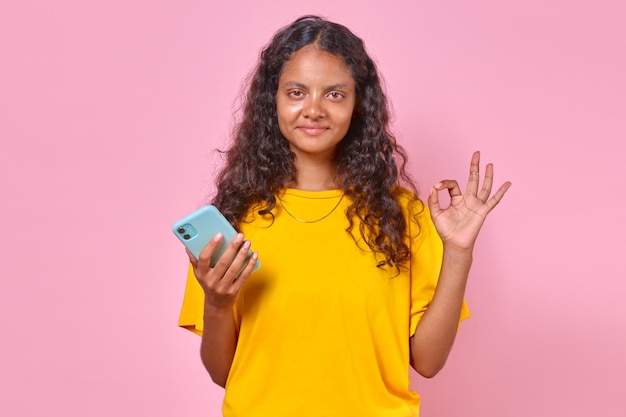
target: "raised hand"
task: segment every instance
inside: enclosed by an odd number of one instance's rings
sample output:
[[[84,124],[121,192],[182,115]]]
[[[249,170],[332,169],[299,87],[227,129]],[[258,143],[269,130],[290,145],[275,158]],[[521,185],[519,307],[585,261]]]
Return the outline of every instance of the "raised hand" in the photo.
[[[479,193],[480,171],[480,154],[477,150],[471,158],[469,177],[466,190],[463,194],[456,180],[444,180],[435,185],[431,190],[428,200],[431,216],[438,233],[445,245],[452,246],[459,249],[472,249],[481,227],[490,211],[498,204],[511,185],[507,180],[491,197],[493,181],[493,164],[487,164],[483,184]],[[450,205],[446,208],[440,208],[438,192],[447,189],[450,196]]]

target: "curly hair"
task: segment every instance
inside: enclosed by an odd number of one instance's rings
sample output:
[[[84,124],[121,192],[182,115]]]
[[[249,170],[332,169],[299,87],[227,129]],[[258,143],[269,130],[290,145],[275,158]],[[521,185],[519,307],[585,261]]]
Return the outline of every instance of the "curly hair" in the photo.
[[[290,150],[288,141],[283,137],[278,124],[276,101],[279,79],[285,65],[296,51],[311,44],[344,60],[355,81],[357,101],[354,118],[346,135],[338,145],[336,159],[337,168],[336,179],[351,202],[346,213],[349,223],[348,232],[352,231],[357,220],[360,235],[372,251],[381,255],[378,267],[390,266],[399,268],[410,259],[410,251],[405,241],[407,225],[397,198],[405,187],[413,191],[407,194],[410,205],[417,201],[415,186],[406,172],[406,154],[389,129],[389,116],[388,105],[375,64],[366,52],[363,41],[344,26],[316,16],[303,16],[279,31],[261,53],[258,64],[250,78],[241,119],[233,132],[233,144],[225,153],[226,164],[216,178],[217,192],[213,202],[237,230],[253,206],[259,207],[259,215],[271,214],[276,204],[276,194],[296,177],[295,156]]]

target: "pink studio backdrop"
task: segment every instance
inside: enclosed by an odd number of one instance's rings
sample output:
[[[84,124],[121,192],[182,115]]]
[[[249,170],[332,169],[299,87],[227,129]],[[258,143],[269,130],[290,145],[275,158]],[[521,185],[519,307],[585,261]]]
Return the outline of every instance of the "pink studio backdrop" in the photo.
[[[446,369],[431,381],[414,376],[414,386],[423,396],[422,414],[427,417],[625,416],[623,396],[626,344],[624,238],[626,106],[626,10],[621,1],[441,1],[437,2],[319,1],[309,9],[290,1],[261,2],[153,1],[26,1],[0,4],[0,166],[1,202],[0,300],[2,339],[0,361],[0,414],[4,416],[219,416],[222,390],[213,386],[198,359],[199,338],[176,327],[186,267],[186,256],[168,228],[174,220],[200,205],[211,188],[216,159],[213,149],[225,144],[241,83],[274,30],[304,13],[319,13],[346,24],[363,37],[383,73],[395,111],[395,130],[412,157],[411,171],[425,191],[441,177],[465,178],[471,151],[481,149],[484,161],[496,162],[496,181],[512,180],[513,188],[487,222],[479,241],[467,296],[474,316],[464,324]]]

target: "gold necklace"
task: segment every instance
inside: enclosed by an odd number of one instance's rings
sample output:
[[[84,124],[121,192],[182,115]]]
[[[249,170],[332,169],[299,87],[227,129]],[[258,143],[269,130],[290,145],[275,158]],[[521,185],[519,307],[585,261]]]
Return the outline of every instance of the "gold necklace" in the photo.
[[[277,196],[278,199],[281,206],[286,213],[291,217],[297,221],[303,223],[315,223],[325,219],[326,218],[332,214],[337,208],[340,204],[343,199],[344,195],[343,194],[336,204],[331,210],[330,212],[319,218],[314,220],[305,220],[297,217],[290,212],[286,207],[283,200],[279,197]]]

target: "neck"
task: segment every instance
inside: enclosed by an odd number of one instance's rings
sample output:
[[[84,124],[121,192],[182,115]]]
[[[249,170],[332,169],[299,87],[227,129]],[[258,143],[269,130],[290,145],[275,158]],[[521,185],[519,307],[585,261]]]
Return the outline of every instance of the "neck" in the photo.
[[[335,179],[336,165],[334,161],[324,160],[303,160],[296,158],[296,177],[294,181],[288,184],[288,187],[308,191],[323,191],[341,188]]]

